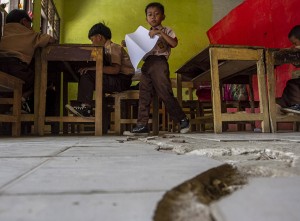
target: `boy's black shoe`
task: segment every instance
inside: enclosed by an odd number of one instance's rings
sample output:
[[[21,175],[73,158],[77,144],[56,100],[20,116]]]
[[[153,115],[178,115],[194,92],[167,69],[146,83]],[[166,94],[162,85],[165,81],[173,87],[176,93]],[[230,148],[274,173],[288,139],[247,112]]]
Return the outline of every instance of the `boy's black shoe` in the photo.
[[[85,106],[72,106],[68,104],[64,106],[72,113],[78,116],[83,117],[91,117],[92,113],[92,111],[91,107]]]
[[[134,129],[133,127],[132,134],[136,135],[147,136],[149,134],[149,130],[147,126],[148,125],[137,125]]]
[[[187,118],[185,118],[181,120],[180,123],[180,133],[185,133],[189,132],[190,126],[189,119]]]
[[[295,104],[291,106],[286,108],[282,108],[281,110],[285,112],[291,113],[300,114],[300,104]]]

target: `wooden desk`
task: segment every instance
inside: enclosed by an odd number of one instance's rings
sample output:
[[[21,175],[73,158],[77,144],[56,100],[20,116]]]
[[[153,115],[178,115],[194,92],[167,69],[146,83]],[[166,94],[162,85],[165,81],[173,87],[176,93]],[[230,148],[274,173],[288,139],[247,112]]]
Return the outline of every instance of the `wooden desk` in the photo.
[[[62,44],[61,44],[59,45],[50,45],[46,47],[42,50],[41,59],[41,67],[36,66],[35,89],[35,98],[36,100],[34,109],[36,114],[35,121],[35,133],[39,135],[44,135],[44,128],[45,122],[95,122],[95,135],[102,135],[102,98],[103,90],[102,92],[103,76],[103,49],[104,48],[90,45]],[[91,61],[96,61],[96,79],[95,86],[96,90],[95,97],[95,117],[87,117],[89,118],[67,116],[59,117],[46,117],[45,114],[46,97],[47,81],[48,61],[70,61],[74,62]]]
[[[196,87],[201,82],[210,82],[212,90],[213,119],[214,125],[214,133],[222,133],[222,122],[257,121],[262,121],[262,132],[270,132],[268,108],[266,90],[265,79],[264,56],[264,48],[242,46],[210,45],[188,61],[180,68],[175,72],[177,73],[179,101],[182,100],[181,93],[182,88],[180,83],[183,81],[193,81]],[[257,71],[260,105],[260,113],[244,113],[240,112],[232,113],[221,113],[221,104],[220,81],[224,81],[235,76],[247,75],[255,73]]]
[[[277,114],[276,109],[276,82],[274,70],[274,66],[276,65],[289,64],[300,65],[300,49],[270,49],[266,50],[266,64],[267,69],[268,97],[269,103],[270,119],[271,129],[273,133],[277,132],[277,123],[280,122],[300,122],[300,115],[281,115]]]

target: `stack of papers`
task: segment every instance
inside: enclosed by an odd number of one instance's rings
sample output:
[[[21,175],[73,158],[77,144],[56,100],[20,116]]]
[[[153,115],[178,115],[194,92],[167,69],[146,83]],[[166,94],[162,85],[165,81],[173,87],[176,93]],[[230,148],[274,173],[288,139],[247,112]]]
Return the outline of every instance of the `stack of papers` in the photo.
[[[136,71],[139,63],[146,53],[147,53],[152,50],[156,43],[159,38],[157,35],[152,38],[149,35],[149,30],[141,26],[139,26],[135,32],[130,34],[125,35],[126,48],[127,46],[129,56],[132,64]]]

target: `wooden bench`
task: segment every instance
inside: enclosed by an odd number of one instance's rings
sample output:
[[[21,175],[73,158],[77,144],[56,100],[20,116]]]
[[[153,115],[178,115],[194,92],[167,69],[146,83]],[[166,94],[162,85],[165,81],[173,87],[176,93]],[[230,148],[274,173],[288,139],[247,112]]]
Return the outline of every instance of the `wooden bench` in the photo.
[[[182,81],[192,81],[196,87],[202,82],[211,82],[212,98],[214,133],[221,133],[223,124],[221,123],[232,122],[239,122],[244,121],[246,122],[261,121],[262,129],[263,132],[270,132],[268,107],[266,91],[264,56],[264,49],[257,47],[225,45],[210,45],[188,61],[180,68],[176,71],[178,83],[178,94],[181,95],[181,90],[180,86]],[[241,83],[243,83],[243,79],[249,80],[249,76],[255,73],[257,73],[258,79],[260,113],[247,113],[243,112],[227,113],[222,112],[222,104],[220,88],[222,82],[229,81],[229,79],[241,79]],[[179,100],[183,98],[178,97]],[[199,119],[201,123],[201,117]]]
[[[121,135],[122,135],[123,132],[122,125],[133,125],[137,123],[137,118],[133,116],[132,111],[133,110],[130,110],[122,109],[122,102],[135,101],[136,101],[135,105],[138,105],[139,95],[139,90],[129,90],[110,95],[110,97],[114,98],[114,103],[113,107],[114,111],[113,113],[114,117],[113,121],[114,123],[114,130],[116,134]],[[158,135],[159,131],[159,100],[157,96],[153,96],[152,109],[152,119],[150,119],[149,123],[152,123],[152,131],[153,135]],[[121,113],[125,113],[126,117],[122,117],[125,116]]]
[[[200,129],[201,124],[197,119],[198,116],[200,116],[200,104],[197,99],[194,98],[194,94],[195,89],[192,81],[183,81],[180,86],[182,88],[179,92],[178,90],[177,79],[173,78],[172,77],[171,82],[172,88],[176,90],[177,92],[177,97],[179,96],[181,99],[179,100],[178,98],[178,101],[183,111],[187,116],[190,119],[191,129],[189,130],[194,131]],[[178,122],[175,122],[171,119],[170,118],[168,114],[167,115],[167,121],[168,131],[173,132],[175,132],[179,131],[178,124]],[[187,99],[182,99],[182,98],[182,93],[187,95]],[[181,91],[181,95],[178,94]],[[184,90],[183,92],[182,90],[183,88]]]
[[[267,69],[268,97],[269,103],[270,119],[271,129],[273,133],[277,133],[277,123],[289,122],[293,122],[295,123],[300,122],[300,115],[295,114],[293,115],[283,115],[277,114],[276,109],[276,82],[274,70],[275,65],[289,64],[300,65],[300,49],[267,49],[266,52],[266,65]]]
[[[24,82],[24,81],[0,71],[0,92],[12,92],[13,96],[9,98],[4,98],[0,97],[0,104],[7,105],[12,105],[12,114],[0,114],[0,122],[11,122],[12,124],[12,136],[20,136],[21,130],[21,108],[22,86]]]

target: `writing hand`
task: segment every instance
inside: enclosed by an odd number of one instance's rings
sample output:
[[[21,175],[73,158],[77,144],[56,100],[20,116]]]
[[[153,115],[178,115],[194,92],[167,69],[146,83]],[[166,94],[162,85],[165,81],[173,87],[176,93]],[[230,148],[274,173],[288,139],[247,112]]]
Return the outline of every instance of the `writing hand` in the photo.
[[[87,67],[85,68],[81,68],[77,71],[81,74],[79,75],[84,75],[85,74],[89,71],[95,70],[95,67]]]

